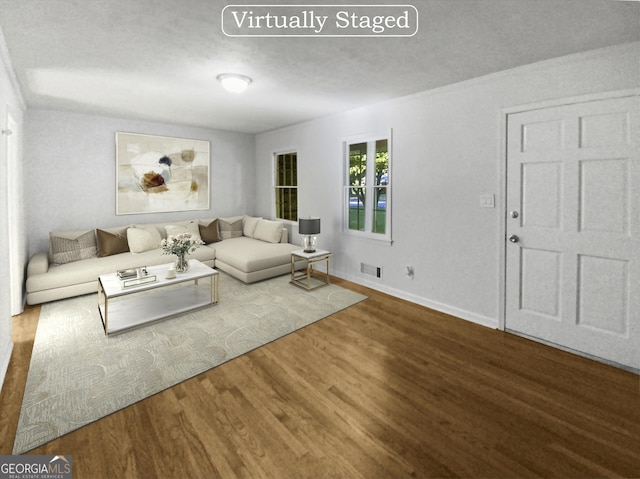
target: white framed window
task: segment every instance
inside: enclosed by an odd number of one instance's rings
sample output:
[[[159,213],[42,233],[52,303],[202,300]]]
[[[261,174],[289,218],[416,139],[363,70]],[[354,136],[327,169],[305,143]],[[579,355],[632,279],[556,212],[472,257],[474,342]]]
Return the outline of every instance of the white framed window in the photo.
[[[274,177],[275,201],[275,218],[287,221],[297,222],[298,218],[298,194],[297,171],[297,151],[289,151],[284,153],[278,153],[274,154],[275,175]]]
[[[344,229],[347,233],[378,240],[391,241],[391,180],[392,136],[390,132],[384,135],[370,135],[350,139],[344,142],[345,158],[344,215]]]

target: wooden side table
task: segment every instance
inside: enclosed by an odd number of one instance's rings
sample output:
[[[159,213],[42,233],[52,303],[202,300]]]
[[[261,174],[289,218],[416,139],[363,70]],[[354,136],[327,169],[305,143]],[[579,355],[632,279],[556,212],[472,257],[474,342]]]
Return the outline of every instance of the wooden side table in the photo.
[[[329,276],[331,252],[324,250],[317,250],[311,253],[304,252],[304,249],[296,250],[291,253],[291,283],[307,290],[312,290],[330,284]],[[311,285],[311,279],[314,265],[320,262],[326,262],[326,279],[323,281],[317,278],[316,279],[320,284]],[[295,262],[302,260],[306,260],[306,266],[302,269],[296,269]]]

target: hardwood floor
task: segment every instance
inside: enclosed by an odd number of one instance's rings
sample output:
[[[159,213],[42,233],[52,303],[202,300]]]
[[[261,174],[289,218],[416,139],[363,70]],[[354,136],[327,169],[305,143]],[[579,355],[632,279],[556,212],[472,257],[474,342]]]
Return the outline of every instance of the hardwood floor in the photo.
[[[74,478],[362,478],[457,477],[511,478],[546,477],[640,477],[640,387],[639,376],[499,331],[492,330],[335,278],[335,283],[368,295],[369,299],[36,449],[31,454],[72,454]],[[39,310],[32,306],[14,320],[14,351],[0,401],[0,455],[11,453]]]

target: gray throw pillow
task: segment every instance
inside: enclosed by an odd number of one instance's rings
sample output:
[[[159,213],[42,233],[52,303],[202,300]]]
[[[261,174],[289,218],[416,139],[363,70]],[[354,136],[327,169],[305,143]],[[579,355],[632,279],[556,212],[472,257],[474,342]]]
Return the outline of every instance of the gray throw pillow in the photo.
[[[57,236],[53,234],[50,235],[50,259],[53,264],[64,264],[89,258],[96,257],[97,253],[96,241],[94,231],[90,230],[74,239],[66,238],[61,236]]]
[[[243,222],[242,218],[238,219],[238,220],[231,222],[223,219],[219,219],[218,222],[220,236],[223,240],[232,238],[243,237]]]

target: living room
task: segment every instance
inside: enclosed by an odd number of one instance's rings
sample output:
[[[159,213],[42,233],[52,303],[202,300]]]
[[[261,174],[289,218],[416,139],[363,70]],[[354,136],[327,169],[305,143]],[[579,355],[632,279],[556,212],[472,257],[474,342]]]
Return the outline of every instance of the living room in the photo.
[[[333,253],[331,275],[494,329],[505,329],[506,175],[506,116],[511,112],[562,104],[567,99],[597,99],[618,92],[629,92],[640,87],[640,46],[637,28],[640,11],[636,2],[593,2],[592,13],[584,12],[584,25],[607,24],[581,43],[559,33],[544,54],[528,47],[525,38],[506,49],[515,51],[518,64],[490,72],[484,68],[483,58],[478,56],[475,76],[432,87],[425,78],[425,89],[389,98],[381,94],[376,102],[272,127],[260,124],[262,83],[276,82],[277,78],[261,79],[257,70],[246,92],[221,104],[221,111],[235,107],[244,112],[256,105],[255,122],[233,119],[228,128],[191,124],[188,114],[161,89],[154,97],[159,110],[166,108],[176,121],[153,119],[151,113],[109,112],[110,95],[124,94],[130,88],[137,95],[154,95],[134,85],[116,86],[101,98],[89,98],[78,108],[64,100],[65,91],[48,92],[48,64],[43,57],[40,80],[34,71],[28,76],[14,73],[12,51],[19,41],[15,27],[0,21],[6,39],[0,38],[0,51],[4,66],[0,73],[0,118],[13,117],[21,161],[13,169],[0,171],[1,189],[16,196],[3,203],[3,227],[0,233],[0,248],[11,253],[0,258],[0,268],[7,273],[0,298],[0,375],[3,379],[11,356],[12,315],[20,314],[27,262],[34,253],[47,250],[49,231],[115,226],[131,223],[131,218],[115,214],[115,132],[128,132],[205,140],[211,144],[211,209],[197,214],[203,217],[221,217],[242,214],[275,218],[273,154],[294,149],[298,158],[298,214],[322,218],[319,246]],[[344,143],[378,135],[392,139],[392,217],[388,234],[379,239],[352,234],[344,229]],[[179,221],[194,218],[194,211],[169,214],[147,214],[135,219],[140,222]],[[370,39],[394,44],[399,50],[411,42],[422,42],[426,50],[428,38]],[[424,32],[431,30],[429,5],[418,5]],[[300,244],[301,239],[295,222],[288,222],[290,242]],[[291,102],[330,103],[332,99],[320,97],[292,98]],[[30,104],[28,98],[52,97],[48,107]],[[73,70],[76,61],[69,52],[69,66],[56,65],[62,74]],[[5,166],[8,136],[3,134],[0,155]],[[379,44],[361,43],[364,52],[373,56]],[[381,272],[380,277],[363,272],[365,264]],[[303,39],[310,52],[317,46],[311,42],[323,39]],[[501,56],[487,50],[486,64]],[[458,69],[455,58],[441,69]],[[521,20],[528,33],[536,26]],[[68,82],[97,79],[95,74]],[[501,2],[482,1],[493,7],[500,8]],[[561,8],[578,9],[578,1]],[[259,55],[260,47],[253,45],[250,53]],[[113,75],[114,84],[128,77]]]

